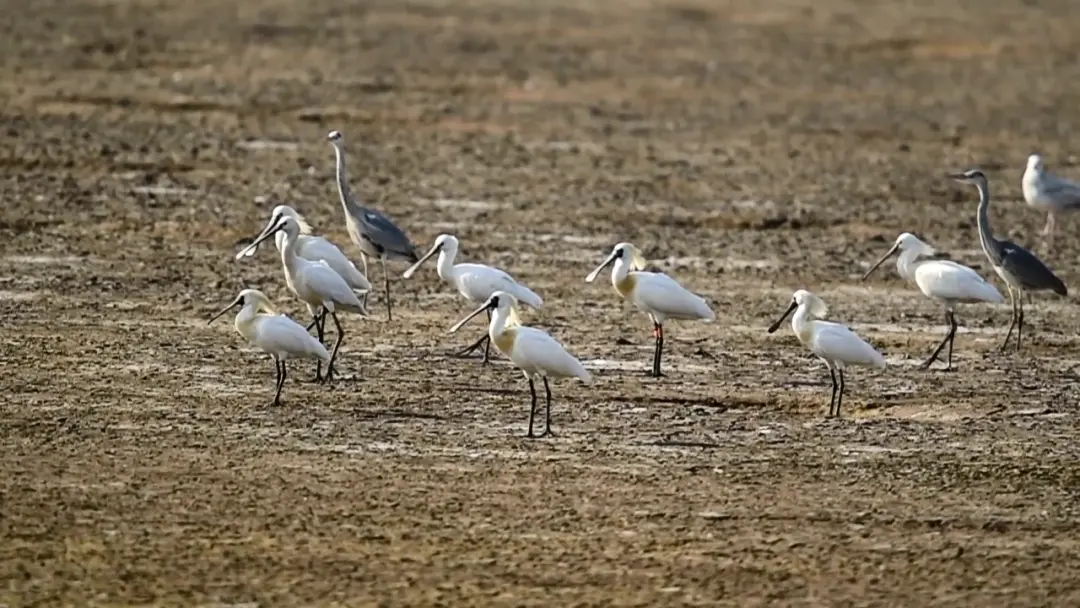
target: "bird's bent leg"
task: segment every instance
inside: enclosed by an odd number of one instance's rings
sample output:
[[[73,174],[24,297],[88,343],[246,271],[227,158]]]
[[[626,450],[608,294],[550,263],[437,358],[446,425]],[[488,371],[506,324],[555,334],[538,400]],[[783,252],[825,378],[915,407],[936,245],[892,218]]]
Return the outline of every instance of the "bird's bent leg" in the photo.
[[[528,379],[531,396],[531,402],[529,424],[527,436],[529,438],[534,438],[535,436],[533,431],[534,425],[534,418],[537,405],[537,397],[534,384],[532,377],[529,377]]]
[[[1020,300],[1018,308],[1017,328],[1016,351],[1019,351],[1021,346],[1021,340],[1024,318],[1023,302]]]
[[[828,412],[827,417],[832,417],[838,388],[835,372],[830,364],[829,368],[832,384],[832,390],[829,409]]]
[[[999,350],[1004,351],[1006,350],[1017,320],[1017,299],[1014,291],[1011,285],[1007,286],[1010,297],[1010,301],[1012,305],[1012,319],[1004,341]]]
[[[546,423],[545,430],[541,435],[541,437],[554,436],[551,427],[551,406],[552,398],[547,376],[543,376],[543,381],[546,394]]]
[[[389,276],[387,272],[385,257],[380,257],[380,260],[382,267],[384,279],[384,288],[386,299],[386,304],[388,316],[388,320],[392,320],[392,306],[390,292],[390,283]]]
[[[838,369],[839,381],[839,386],[838,397],[836,405],[836,417],[840,417],[840,413],[843,395],[844,395],[845,387],[844,371],[842,367]]]
[[[280,404],[280,396],[284,380],[282,368],[282,362],[277,357],[273,357],[276,373],[276,391],[273,405],[276,406]]]
[[[950,330],[943,339],[932,352],[928,358],[920,365],[920,369],[928,369],[937,358],[944,346],[949,343],[952,336],[953,336],[951,316],[951,312],[946,311],[946,319],[947,323],[950,323]],[[950,347],[950,360],[951,358],[951,345]]]
[[[485,364],[489,362],[490,336],[486,331],[483,336],[475,342],[455,354],[456,356],[463,357],[468,355],[476,351],[483,345],[485,349],[483,363]],[[489,310],[487,313],[490,325],[491,311]]]
[[[333,349],[329,363],[327,365],[327,370],[326,379],[327,383],[332,383],[333,365],[340,347],[344,339],[344,332],[335,311],[330,313],[335,325],[338,336]]]

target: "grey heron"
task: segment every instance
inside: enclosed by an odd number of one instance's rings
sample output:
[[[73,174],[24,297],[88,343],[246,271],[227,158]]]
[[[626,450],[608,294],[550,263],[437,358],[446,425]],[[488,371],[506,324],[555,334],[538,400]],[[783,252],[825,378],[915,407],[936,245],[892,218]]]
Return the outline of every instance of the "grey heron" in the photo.
[[[344,140],[340,131],[331,131],[327,136],[336,151],[336,173],[338,190],[346,221],[346,227],[351,239],[360,249],[364,257],[364,275],[368,274],[366,256],[376,257],[380,260],[383,272],[388,319],[392,320],[392,307],[390,293],[390,282],[386,267],[386,260],[402,260],[414,263],[419,261],[414,246],[406,234],[384,215],[376,210],[357,204],[346,179]]]
[[[974,169],[949,175],[953,180],[976,185],[980,198],[977,213],[977,221],[981,247],[994,269],[1007,285],[1013,309],[1012,321],[1002,346],[1002,352],[1006,349],[1014,327],[1017,329],[1016,350],[1020,350],[1023,322],[1023,296],[1025,292],[1050,290],[1062,296],[1067,296],[1067,289],[1064,283],[1032,252],[1008,240],[998,240],[994,236],[989,223],[988,213],[990,198],[987,178],[981,170]]]
[[[1024,198],[1028,205],[1034,208],[1047,211],[1046,223],[1041,234],[1052,238],[1058,216],[1080,211],[1080,184],[1060,177],[1047,171],[1041,157],[1033,153],[1029,158],[1021,182]]]

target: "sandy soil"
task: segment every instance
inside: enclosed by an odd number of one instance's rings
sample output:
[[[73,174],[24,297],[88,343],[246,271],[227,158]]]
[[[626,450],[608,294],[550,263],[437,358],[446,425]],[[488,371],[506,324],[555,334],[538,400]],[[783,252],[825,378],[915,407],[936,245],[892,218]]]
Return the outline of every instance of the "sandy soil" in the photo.
[[[832,0],[515,2],[46,0],[0,3],[1,126],[0,390],[0,605],[166,604],[535,606],[796,605],[1061,606],[1080,602],[1076,393],[1080,314],[1069,299],[1036,296],[1022,353],[998,354],[1009,307],[964,307],[953,373],[916,367],[944,332],[942,311],[899,280],[892,265],[866,283],[858,278],[902,230],[913,231],[990,277],[974,231],[975,190],[943,179],[944,171],[979,165],[992,175],[995,229],[1035,248],[1073,286],[1080,277],[1075,222],[1066,222],[1052,247],[1037,236],[1045,217],[1021,203],[1019,181],[1027,154],[1038,149],[1056,171],[1080,177],[1075,149],[1080,39],[1062,1],[967,3]],[[205,323],[244,286],[258,286],[299,319],[305,310],[287,291],[272,251],[238,264],[232,254],[262,227],[274,202],[289,202],[342,247],[347,244],[333,182],[332,128],[347,134],[356,191],[402,224],[422,248],[443,231],[459,235],[465,258],[502,266],[542,294],[546,306],[524,320],[551,332],[595,372],[595,386],[555,382],[555,438],[527,441],[528,386],[503,357],[488,367],[450,354],[483,330],[480,322],[460,336],[445,331],[471,308],[427,268],[407,282],[393,263],[397,315],[388,323],[378,295],[371,319],[347,318],[341,382],[331,389],[309,383],[310,365],[294,365],[281,408],[269,408],[274,378],[270,362],[223,321]],[[670,323],[665,379],[644,378],[652,348],[648,319],[619,301],[609,284],[582,281],[614,244],[625,239],[640,245],[652,262],[715,303],[717,323]],[[853,370],[843,420],[825,420],[829,376],[789,332],[764,332],[797,288],[810,288],[889,357],[887,370]]]

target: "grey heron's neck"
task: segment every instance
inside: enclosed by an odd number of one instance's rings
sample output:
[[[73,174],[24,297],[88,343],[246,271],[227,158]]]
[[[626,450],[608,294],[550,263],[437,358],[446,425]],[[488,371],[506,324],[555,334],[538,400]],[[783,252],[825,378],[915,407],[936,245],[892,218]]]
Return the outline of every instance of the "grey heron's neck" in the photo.
[[[344,209],[348,213],[355,204],[352,193],[347,180],[345,162],[345,153],[343,145],[335,145],[336,163],[336,171],[337,185],[341,202]]]
[[[985,181],[978,181],[974,183],[978,189],[980,198],[977,213],[977,222],[981,247],[989,257],[994,249],[993,245],[997,243],[989,223],[988,212],[990,201],[988,185]]]

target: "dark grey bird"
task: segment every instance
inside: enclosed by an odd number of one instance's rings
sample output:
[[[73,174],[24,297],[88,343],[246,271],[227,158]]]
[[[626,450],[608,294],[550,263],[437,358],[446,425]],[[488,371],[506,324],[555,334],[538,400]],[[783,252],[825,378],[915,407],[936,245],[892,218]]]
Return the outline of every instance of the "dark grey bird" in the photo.
[[[988,212],[990,200],[987,177],[979,170],[973,169],[960,173],[947,175],[952,179],[976,185],[980,198],[977,214],[977,221],[981,246],[994,269],[1007,285],[1013,309],[1012,321],[1000,350],[1006,349],[1014,327],[1017,331],[1016,350],[1020,349],[1024,316],[1023,307],[1023,297],[1026,292],[1050,290],[1059,295],[1066,296],[1068,292],[1064,283],[1032,252],[1008,240],[998,240],[994,236],[989,223]]]
[[[338,131],[331,131],[327,137],[336,151],[336,172],[339,195],[345,214],[347,231],[351,239],[361,250],[365,276],[368,272],[367,256],[378,258],[382,266],[388,319],[392,321],[392,308],[389,275],[386,268],[386,260],[400,260],[414,263],[419,260],[414,246],[406,234],[382,213],[357,203],[349,187],[346,176],[344,142],[342,134]]]

